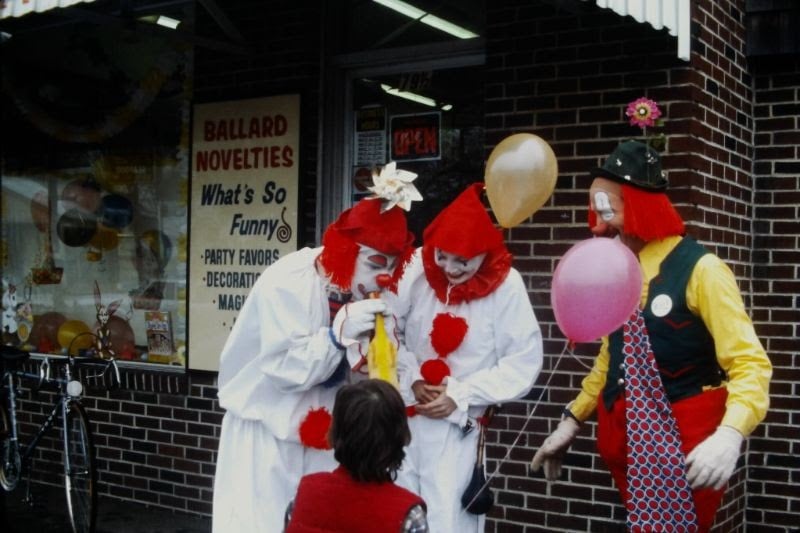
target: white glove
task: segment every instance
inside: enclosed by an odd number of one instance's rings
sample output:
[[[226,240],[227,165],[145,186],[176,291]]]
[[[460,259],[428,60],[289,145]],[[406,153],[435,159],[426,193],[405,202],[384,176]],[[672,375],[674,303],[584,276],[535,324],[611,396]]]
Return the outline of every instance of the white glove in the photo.
[[[562,458],[580,430],[580,426],[577,421],[570,417],[566,417],[559,424],[555,431],[546,439],[534,456],[530,465],[531,470],[535,472],[539,470],[540,466],[544,465],[544,476],[547,481],[555,481],[560,477],[561,473]]]
[[[383,313],[387,311],[387,305],[383,300],[376,298],[370,298],[368,299],[360,300],[344,305],[337,313],[331,327],[333,336],[339,344],[345,347],[357,342],[356,338],[368,332],[375,328],[375,315],[378,313]]]
[[[734,471],[740,452],[741,445],[744,437],[739,431],[729,426],[719,426],[715,432],[704,440],[693,449],[686,458],[687,472],[687,479],[692,489],[712,487],[717,491],[726,484]]]

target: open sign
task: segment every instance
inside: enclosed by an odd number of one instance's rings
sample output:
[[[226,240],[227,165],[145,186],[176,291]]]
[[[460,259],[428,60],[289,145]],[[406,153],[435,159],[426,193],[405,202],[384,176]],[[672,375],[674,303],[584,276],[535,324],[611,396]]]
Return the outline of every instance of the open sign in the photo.
[[[441,113],[437,112],[432,113],[392,116],[390,123],[391,147],[391,159],[398,162],[403,161],[437,160],[441,158]]]

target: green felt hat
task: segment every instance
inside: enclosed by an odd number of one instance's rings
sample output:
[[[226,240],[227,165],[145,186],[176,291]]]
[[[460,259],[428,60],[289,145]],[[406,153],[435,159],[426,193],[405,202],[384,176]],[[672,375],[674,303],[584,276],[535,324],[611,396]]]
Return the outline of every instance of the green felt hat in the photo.
[[[662,191],[666,189],[668,184],[661,166],[661,157],[657,151],[643,143],[638,141],[629,140],[619,144],[602,166],[591,171],[592,177],[603,177],[620,183],[627,184],[648,191]]]

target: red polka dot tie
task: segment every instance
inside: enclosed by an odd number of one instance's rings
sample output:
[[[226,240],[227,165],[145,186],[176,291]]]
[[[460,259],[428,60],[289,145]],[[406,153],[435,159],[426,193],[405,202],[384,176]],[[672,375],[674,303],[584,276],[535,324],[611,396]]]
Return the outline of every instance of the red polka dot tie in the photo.
[[[628,530],[634,533],[654,532],[689,533],[697,531],[697,519],[691,489],[686,478],[685,457],[681,450],[681,441],[677,426],[658,371],[641,311],[637,310],[623,327],[624,341],[623,351],[626,370],[625,396],[627,429],[627,469],[628,499],[626,503]]]

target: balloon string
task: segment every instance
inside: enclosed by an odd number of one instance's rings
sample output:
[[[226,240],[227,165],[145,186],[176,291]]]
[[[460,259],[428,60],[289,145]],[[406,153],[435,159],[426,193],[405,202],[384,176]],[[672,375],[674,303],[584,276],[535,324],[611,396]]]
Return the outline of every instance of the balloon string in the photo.
[[[568,341],[567,346],[564,350],[569,352],[569,353],[576,362],[588,370],[592,371],[593,367],[586,364],[574,353],[575,345],[574,341]],[[563,351],[561,355],[563,355]]]
[[[493,472],[489,475],[484,483],[469,503],[463,507],[462,512],[465,512],[465,509],[471,506],[476,499],[490,483],[492,479],[496,476],[502,466],[508,459],[511,453],[518,444],[539,404],[540,404],[542,395],[539,395],[539,397],[535,402],[513,442],[507,449],[504,457],[498,462],[496,467]],[[569,351],[571,355],[577,359],[571,348],[571,342],[567,341],[562,351],[558,356],[555,362],[546,382],[544,383],[543,388],[547,387],[555,374],[561,360],[566,352]]]

